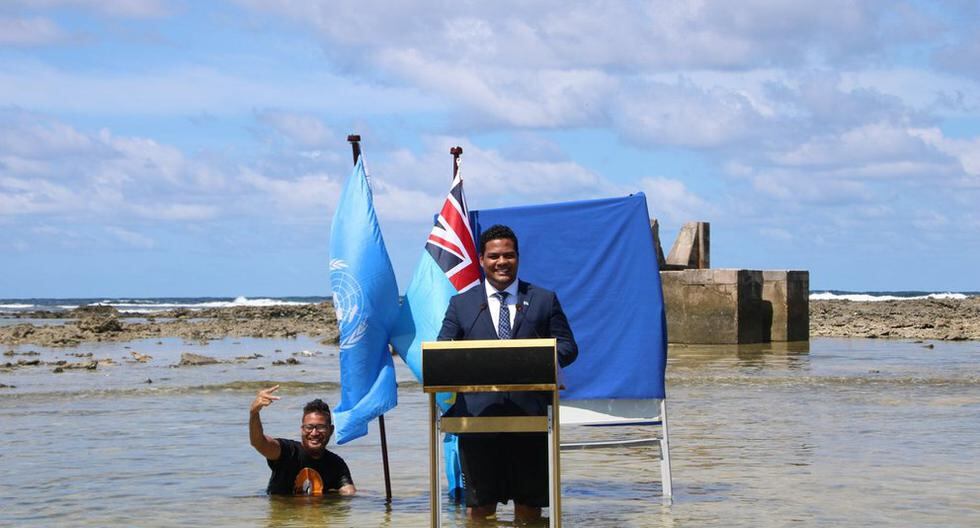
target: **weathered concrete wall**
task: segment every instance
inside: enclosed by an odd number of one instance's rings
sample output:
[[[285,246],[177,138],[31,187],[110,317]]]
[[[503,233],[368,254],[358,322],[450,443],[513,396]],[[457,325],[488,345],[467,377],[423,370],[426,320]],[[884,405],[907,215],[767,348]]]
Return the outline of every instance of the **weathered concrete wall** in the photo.
[[[668,340],[674,343],[733,344],[770,342],[771,338],[772,306],[762,299],[763,272],[755,270],[723,269],[699,269],[661,272],[667,318]]]
[[[762,295],[764,302],[770,303],[772,311],[771,341],[804,341],[809,339],[809,271],[765,270],[763,274],[763,284]]]

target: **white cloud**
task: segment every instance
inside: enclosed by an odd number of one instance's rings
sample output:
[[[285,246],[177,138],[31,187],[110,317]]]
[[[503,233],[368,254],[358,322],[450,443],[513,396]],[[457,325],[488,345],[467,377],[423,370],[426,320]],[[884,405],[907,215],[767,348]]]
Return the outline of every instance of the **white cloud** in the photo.
[[[320,71],[284,72],[271,66],[267,69],[243,66],[245,73],[196,65],[171,63],[150,68],[106,72],[61,68],[29,60],[11,60],[0,63],[0,102],[39,111],[85,114],[96,113],[103,116],[163,116],[204,114],[222,116],[250,113],[256,108],[277,108],[287,101],[290,107],[345,116],[369,116],[400,112],[418,113],[431,110],[440,105],[438,101],[412,87],[383,85]],[[71,97],[65,97],[64,87],[71,87]]]
[[[12,0],[10,4],[19,5],[25,8],[39,9],[74,8],[89,10],[108,16],[127,18],[155,18],[164,16],[170,13],[172,9],[164,0],[113,0],[109,1],[101,0]]]
[[[378,62],[380,66],[427,90],[435,91],[453,100],[479,121],[501,122],[510,126],[525,127],[545,127],[581,125],[593,122],[600,117],[603,109],[603,98],[613,93],[617,83],[613,78],[599,71],[582,69],[565,70],[547,69],[530,71],[504,69],[488,65],[481,67],[431,60],[421,55],[415,50],[386,49],[379,52]]]
[[[752,189],[766,198],[771,198],[792,203],[833,207],[838,207],[857,203],[874,201],[874,195],[872,189],[862,182],[850,179],[821,178],[801,171],[761,171],[752,177]],[[751,201],[761,206],[760,200],[756,198]]]
[[[546,161],[508,158],[496,149],[485,148],[471,142],[445,137],[431,137],[429,141],[429,157],[433,160],[425,163],[429,166],[447,166],[447,173],[437,175],[437,190],[444,197],[451,177],[448,150],[451,145],[463,146],[462,167],[463,175],[469,199],[478,207],[485,208],[588,198],[623,193],[621,189],[594,172],[575,162],[564,160]]]
[[[140,217],[158,220],[175,221],[194,221],[207,220],[215,218],[219,215],[220,211],[219,207],[211,205],[171,203],[169,204],[129,204],[128,208]]]
[[[841,72],[841,89],[849,91],[858,89],[875,90],[895,96],[905,105],[913,109],[940,116],[973,115],[980,115],[980,82],[975,79],[966,78],[925,68],[914,68],[898,65],[890,67],[877,67]],[[861,108],[850,108],[847,110],[860,112]]]
[[[604,99],[621,84],[652,75],[674,75],[682,71],[712,71],[733,76],[774,68],[803,71],[817,68],[849,70],[852,64],[869,64],[897,46],[929,43],[941,31],[950,31],[931,9],[907,2],[895,3],[840,0],[813,5],[790,0],[729,3],[660,1],[641,5],[626,3],[508,2],[455,4],[448,11],[441,1],[397,7],[387,2],[338,3],[326,5],[294,0],[245,0],[240,3],[259,12],[280,15],[312,28],[322,37],[328,55],[368,78],[375,76],[396,77],[427,90],[435,90],[457,103],[464,114],[487,117],[514,126],[565,126],[581,124],[583,118],[594,124],[608,109],[630,116],[630,107],[610,106]],[[624,102],[646,99],[645,86],[620,99]],[[729,92],[719,103],[730,107],[733,94]],[[633,121],[622,121],[624,135]],[[722,111],[722,121],[730,120],[729,111]],[[720,109],[709,103],[706,114]],[[701,92],[717,90],[709,84]],[[698,117],[691,107],[685,113]]]
[[[941,151],[957,159],[964,172],[972,176],[980,177],[980,138],[960,139],[948,138],[943,135],[942,131],[936,128],[911,130],[910,134]]]
[[[933,231],[937,229],[941,229],[947,227],[950,223],[946,215],[936,211],[917,211],[912,219],[911,218],[912,225],[918,229],[926,231]]]
[[[977,68],[977,64],[980,63],[980,31],[975,26],[976,18],[972,18],[974,28],[963,40],[950,43],[938,49],[935,53],[935,62],[946,69],[971,77],[976,80],[980,80],[980,72]]]
[[[0,109],[0,149],[4,154],[31,159],[46,159],[52,156],[70,156],[92,154],[99,146],[92,138],[61,122],[30,112],[13,109]]]
[[[389,222],[422,223],[430,221],[432,217],[441,207],[445,199],[445,193],[441,196],[427,193],[417,189],[398,187],[378,178],[372,178],[372,185],[373,198],[377,213],[382,223]]]
[[[267,200],[276,206],[280,213],[284,212],[297,215],[321,215],[325,218],[335,210],[342,186],[338,178],[322,173],[304,174],[294,179],[278,179],[264,175],[249,167],[241,167],[239,179],[254,190],[260,192],[262,201]]]
[[[794,239],[795,237],[791,232],[786,229],[774,227],[766,227],[758,229],[759,234],[766,237],[780,241],[789,241]]]
[[[79,209],[78,198],[77,194],[67,187],[37,178],[26,179],[7,177],[0,175],[0,215],[32,215],[44,213],[57,213],[65,211],[74,211]]]
[[[219,169],[186,159],[180,150],[148,138],[116,136],[106,129],[93,133],[86,133],[44,115],[14,110],[0,112],[0,174],[0,213],[10,215],[48,213],[91,217],[124,215],[130,212],[138,217],[174,220],[198,220],[215,217],[220,208],[207,204],[188,203],[210,191],[223,188],[223,178]]]
[[[27,230],[30,236],[31,245],[41,246],[50,245],[61,248],[71,250],[82,248],[92,248],[96,241],[73,228],[57,226],[48,224],[36,225]]]
[[[663,69],[681,67],[741,68],[757,66],[761,57],[778,64],[795,64],[809,60],[829,61],[872,56],[885,45],[881,37],[885,29],[898,25],[893,37],[914,41],[929,37],[921,21],[937,18],[927,10],[905,2],[898,6],[878,1],[835,0],[814,5],[789,0],[736,2],[676,2],[665,0],[643,4],[598,2],[567,3],[555,0],[530,4],[518,0],[487,3],[414,2],[410,6],[378,1],[322,4],[296,0],[243,0],[239,3],[262,12],[282,15],[314,28],[339,54],[359,49],[412,49],[435,61],[455,60],[476,65],[488,62],[507,66],[528,65],[533,68],[566,67],[573,64],[606,69],[635,68]]]
[[[256,114],[259,121],[269,126],[283,136],[303,147],[308,148],[325,147],[331,145],[337,145],[342,139],[327,127],[319,118],[306,114],[270,110],[266,110]]]
[[[6,154],[0,156],[0,170],[4,173],[17,174],[23,176],[41,175],[46,173],[48,165],[44,160],[31,159],[25,158],[16,155]]]
[[[66,34],[53,22],[49,19],[40,17],[22,18],[0,17],[0,46],[39,46],[57,43],[65,40]]]
[[[853,167],[871,163],[903,162],[921,160],[928,161],[936,159],[936,152],[906,128],[893,126],[887,123],[869,123],[836,135],[827,135],[813,138],[789,151],[775,154],[772,159],[776,164],[797,167],[826,168]],[[904,170],[894,176],[904,176]]]
[[[646,195],[650,214],[663,223],[671,223],[678,224],[691,221],[708,221],[718,212],[716,207],[689,190],[683,182],[678,180],[660,177],[645,177],[640,180],[640,187]]]
[[[114,150],[114,155],[107,158],[98,174],[98,179],[107,183],[136,182],[140,180],[163,181],[173,184],[180,183],[187,165],[183,154],[176,148],[161,144],[152,139],[140,137],[115,137],[108,130],[104,129],[99,131],[99,139]]]
[[[104,230],[118,240],[131,247],[142,249],[152,249],[156,247],[156,242],[151,238],[137,232],[114,226],[107,226]]]
[[[699,148],[709,148],[741,143],[764,135],[768,127],[764,117],[752,100],[742,94],[719,89],[707,91],[684,80],[674,85],[655,83],[635,86],[619,95],[614,112],[614,122],[620,133],[633,142],[648,146],[659,145],[671,145]]]
[[[602,196],[624,193],[620,187],[609,182],[594,172],[576,163],[565,160],[544,161],[513,158],[503,155],[499,149],[483,147],[461,138],[444,136],[428,136],[423,139],[423,146],[420,154],[404,149],[394,151],[388,155],[383,163],[372,162],[369,167],[372,177],[383,183],[385,191],[398,192],[421,192],[434,200],[437,208],[442,202],[452,180],[450,146],[462,146],[461,167],[465,189],[471,208],[482,208],[508,206]],[[420,212],[424,219],[436,211],[427,205]]]

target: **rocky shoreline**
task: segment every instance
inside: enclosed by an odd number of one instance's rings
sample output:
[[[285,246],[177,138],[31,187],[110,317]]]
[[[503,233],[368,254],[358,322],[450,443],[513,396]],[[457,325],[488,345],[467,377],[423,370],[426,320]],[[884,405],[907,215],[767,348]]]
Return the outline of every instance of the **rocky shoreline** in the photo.
[[[203,342],[229,337],[284,338],[307,335],[325,344],[337,343],[338,335],[334,310],[329,301],[318,304],[260,307],[237,307],[196,310],[179,309],[151,314],[126,313],[107,306],[88,306],[65,312],[49,311],[20,313],[15,316],[22,319],[66,319],[65,324],[38,324],[24,323],[0,326],[0,345],[12,346],[26,344],[51,347],[71,347],[86,342],[120,342],[155,338],[176,337],[191,341]],[[933,340],[980,340],[980,296],[964,299],[927,299],[869,302],[810,300],[810,337],[843,337]]]
[[[841,300],[811,300],[809,304],[810,337],[847,337],[958,341],[967,340],[980,340],[980,296],[963,299],[923,299],[865,302]]]
[[[17,314],[18,319],[66,319],[65,324],[42,324],[22,323],[0,327],[0,344],[8,345],[30,344],[51,347],[70,347],[86,342],[120,342],[155,338],[176,337],[191,341],[204,342],[229,337],[284,338],[306,335],[314,338],[325,344],[337,343],[338,333],[334,309],[328,301],[319,304],[280,306],[212,308],[199,310],[177,309],[149,314],[121,312],[110,306],[87,306],[68,311],[49,311],[27,312]]]

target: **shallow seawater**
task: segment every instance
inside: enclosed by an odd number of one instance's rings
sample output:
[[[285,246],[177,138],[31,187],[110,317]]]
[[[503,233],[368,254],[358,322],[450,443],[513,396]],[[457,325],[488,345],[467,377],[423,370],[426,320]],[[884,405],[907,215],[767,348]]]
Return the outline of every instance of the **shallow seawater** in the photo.
[[[645,448],[563,453],[563,519],[566,526],[789,526],[979,526],[980,516],[980,342],[930,343],[854,339],[816,339],[806,346],[671,346],[668,368],[668,399],[675,497],[663,502],[658,463]],[[256,389],[280,382],[282,399],[263,413],[266,430],[271,435],[298,438],[301,405],[316,396],[335,403],[339,398],[336,348],[303,338],[293,339],[226,339],[205,344],[169,339],[120,343],[96,343],[63,350],[29,346],[4,348],[20,353],[33,350],[40,355],[4,357],[4,362],[38,357],[41,361],[111,359],[117,364],[55,374],[50,365],[1,371],[0,400],[0,525],[143,526],[428,526],[428,449],[425,399],[407,369],[398,365],[400,405],[386,417],[394,499],[389,507],[385,502],[378,433],[374,425],[368,436],[334,449],[348,461],[360,493],[354,498],[270,498],[263,494],[269,472],[262,458],[248,445],[247,410]],[[230,362],[209,366],[172,368],[184,351],[210,355]],[[461,509],[446,503],[442,518],[447,526],[466,526]],[[497,522],[480,525],[512,526],[512,508],[501,507]],[[154,358],[145,363],[132,362],[132,350]],[[300,364],[273,367],[272,362],[293,357]]]

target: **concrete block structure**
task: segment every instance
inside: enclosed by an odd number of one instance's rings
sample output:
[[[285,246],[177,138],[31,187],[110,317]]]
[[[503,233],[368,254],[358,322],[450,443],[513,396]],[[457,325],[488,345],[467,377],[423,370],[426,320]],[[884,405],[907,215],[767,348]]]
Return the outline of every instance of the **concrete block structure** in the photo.
[[[763,276],[762,299],[771,306],[772,319],[770,332],[772,341],[804,341],[809,339],[809,271],[765,270]]]
[[[706,222],[687,222],[682,227],[669,254],[666,258],[666,264],[660,268],[666,270],[691,269],[705,269],[710,268],[710,224]]]
[[[756,270],[728,269],[693,269],[661,272],[667,318],[668,338],[671,343],[705,344],[729,344],[763,343],[771,341],[772,304],[763,301],[763,272]]]
[[[695,344],[740,344],[807,341],[809,337],[809,275],[807,271],[781,270],[710,269],[710,225],[706,222],[688,222],[682,226],[669,255],[665,259],[661,246],[657,219],[650,219],[653,241],[657,250],[667,318],[668,340],[672,343]]]

